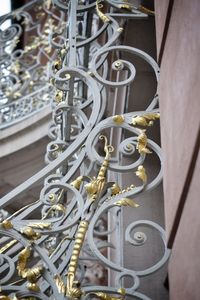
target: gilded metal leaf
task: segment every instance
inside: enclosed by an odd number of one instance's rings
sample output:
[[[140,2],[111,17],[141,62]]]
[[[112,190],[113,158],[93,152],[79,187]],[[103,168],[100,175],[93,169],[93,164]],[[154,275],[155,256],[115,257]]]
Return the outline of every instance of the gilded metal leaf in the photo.
[[[150,113],[146,114],[138,116],[132,118],[132,124],[135,126],[151,126],[153,125],[153,121],[160,118],[160,114],[158,113]]]
[[[13,228],[12,222],[11,221],[6,219],[7,220],[5,220],[1,223],[0,223],[3,228],[5,229],[9,229]]]
[[[102,300],[110,300],[113,298],[111,296],[105,293],[101,292],[98,292],[93,294],[97,295],[96,296]]]
[[[93,294],[96,295],[99,299],[104,300],[117,300],[117,299],[119,300],[124,298],[124,293],[120,292],[125,289],[120,289],[119,291],[121,295],[121,297],[118,297],[112,296],[106,293],[102,292],[97,292]]]
[[[101,11],[101,8],[103,8],[103,5],[101,4],[101,0],[97,0],[96,3],[96,10],[99,17],[102,21],[103,23],[107,23],[110,22],[110,18]]]
[[[54,278],[56,285],[58,289],[59,294],[60,293],[63,293],[64,295],[65,291],[65,285],[61,278],[59,274],[56,274]]]
[[[12,299],[8,296],[4,295],[0,295],[0,300],[10,300]]]
[[[139,207],[139,204],[138,204],[133,200],[129,198],[122,198],[122,199],[114,203],[115,205],[120,206],[126,206],[135,207],[135,208]]]
[[[139,135],[137,139],[137,143],[136,148],[140,154],[148,154],[152,153],[147,147],[147,135],[146,135],[144,130],[143,130],[140,135]]]
[[[137,177],[138,176],[145,184],[147,181],[147,176],[145,168],[141,165],[140,165],[135,173]]]
[[[40,233],[34,231],[32,227],[28,226],[26,226],[20,230],[21,233],[25,235],[27,239],[36,240],[41,237]]]
[[[64,204],[59,204],[61,203],[57,204],[56,204],[51,207],[53,211],[54,210],[61,211],[64,213],[66,212],[66,208],[62,205]]]
[[[17,243],[17,240],[13,239],[15,240],[12,240],[8,243],[4,245],[4,246],[0,248],[0,254],[2,254],[4,252],[16,243]]]
[[[112,187],[111,188],[111,195],[117,195],[121,190],[121,189],[117,183],[114,183]]]
[[[40,229],[47,229],[51,228],[52,224],[50,223],[29,223],[28,226],[33,228]]]
[[[18,260],[17,268],[19,276],[22,276],[24,270],[25,270],[27,263],[28,260],[31,254],[31,249],[28,247],[25,248],[19,253]]]
[[[80,176],[77,178],[72,182],[69,184],[71,185],[77,189],[78,190],[79,190],[81,185],[83,181],[83,176]]]

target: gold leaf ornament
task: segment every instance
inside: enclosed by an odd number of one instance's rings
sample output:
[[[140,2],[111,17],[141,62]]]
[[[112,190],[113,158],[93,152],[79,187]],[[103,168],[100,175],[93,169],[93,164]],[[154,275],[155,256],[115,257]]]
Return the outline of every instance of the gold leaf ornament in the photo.
[[[62,101],[63,97],[63,91],[61,91],[57,90],[55,94],[55,100],[58,104],[59,103]]]
[[[58,274],[57,273],[54,277],[54,280],[58,289],[58,292],[64,294],[65,292],[65,285],[61,278],[62,277]]]
[[[147,135],[145,134],[145,130],[143,130],[140,135],[139,135],[137,139],[137,143],[136,148],[140,154],[148,154],[152,153],[147,147]]]
[[[47,229],[51,228],[52,224],[50,223],[29,223],[28,226],[29,227],[44,230],[42,229]]]
[[[139,204],[138,204],[133,200],[129,198],[123,198],[120,200],[115,202],[114,204],[118,206],[128,206],[136,208],[139,207]]]
[[[121,189],[117,183],[113,184],[113,186],[111,188],[111,194],[112,196],[115,195],[119,194],[121,191]]]
[[[68,295],[71,299],[75,300],[76,299],[80,299],[83,293],[82,292],[80,288],[76,287],[72,287],[71,289],[67,290],[66,295],[67,297]]]
[[[132,9],[131,5],[127,3],[128,4],[120,4],[119,7],[121,9],[125,9],[131,11],[132,11]]]
[[[94,180],[89,183],[85,185],[86,190],[88,195],[91,197],[98,192],[98,185],[97,180]]]
[[[154,16],[155,14],[155,12],[154,11],[147,8],[142,5],[141,4],[138,8],[139,12],[140,10],[141,12],[151,16]]]
[[[96,292],[98,293],[94,293],[99,299],[104,300],[112,300],[112,297],[109,295],[105,293],[101,292]]]
[[[36,231],[32,230],[34,229],[28,226],[26,226],[20,230],[21,233],[26,236],[27,239],[36,240],[40,238],[41,237],[40,233],[34,232]]]
[[[28,282],[27,285],[26,285],[29,290],[34,291],[36,292],[40,290],[39,287],[36,282],[37,282],[38,278],[41,274],[43,270],[43,266],[41,265],[30,268],[27,268],[27,264],[29,259],[30,259],[31,253],[31,249],[30,247],[26,247],[19,253],[17,267],[19,277],[20,275],[23,279],[27,279]]]
[[[80,176],[78,177],[72,182],[69,184],[72,186],[78,190],[79,190],[81,185],[83,181],[83,176]]]
[[[112,120],[118,125],[122,124],[124,121],[125,120],[123,115],[116,115],[112,117]]]
[[[97,14],[102,21],[103,23],[107,23],[110,22],[110,18],[103,13],[101,9],[103,8],[102,0],[97,0],[96,3],[96,8]]]
[[[152,126],[154,121],[155,121],[155,120],[160,118],[160,114],[158,113],[147,113],[149,114],[139,115],[141,116],[136,116],[132,118],[132,125],[137,126],[144,126],[144,127],[148,126]]]
[[[1,223],[0,223],[3,228],[5,229],[9,229],[13,228],[12,222],[9,220],[5,220]]]
[[[66,213],[66,209],[63,204],[60,203],[56,204],[52,205],[52,206],[46,213],[43,217],[43,219],[46,219],[52,211],[58,211],[63,213],[64,214]]]
[[[91,293],[95,295],[100,299],[103,300],[117,300],[117,299],[119,300],[124,299],[125,293],[125,289],[121,288],[117,291],[121,294],[121,297],[115,297],[103,292]]]
[[[30,257],[31,253],[31,251],[30,247],[26,247],[19,253],[18,260],[17,268],[18,272],[18,275],[23,277],[23,273],[26,268],[27,262]]]
[[[82,293],[81,289],[77,286],[75,281],[74,281],[78,264],[79,255],[83,245],[87,231],[88,230],[89,222],[85,220],[82,220],[79,225],[78,230],[76,234],[75,241],[73,248],[69,265],[68,270],[67,276],[66,291],[66,295],[72,297],[72,299],[76,298],[80,298]]]
[[[6,244],[2,247],[0,249],[0,254],[1,254],[11,247],[16,243],[17,243],[17,240],[11,240],[10,242]]]
[[[52,206],[52,210],[64,212],[62,213],[66,213],[66,209],[63,204],[59,203],[57,204],[56,204]]]
[[[39,292],[40,290],[39,285],[38,287],[37,283],[32,283],[28,282],[26,286],[28,290],[29,289],[31,291],[35,292]]]
[[[140,165],[135,173],[137,177],[141,179],[143,182],[144,183],[148,182],[147,181],[147,176],[145,168],[141,165]]]
[[[41,274],[43,270],[43,266],[41,265],[31,268],[27,269],[26,272],[26,276],[27,280],[31,283],[35,283],[36,282],[38,278]]]

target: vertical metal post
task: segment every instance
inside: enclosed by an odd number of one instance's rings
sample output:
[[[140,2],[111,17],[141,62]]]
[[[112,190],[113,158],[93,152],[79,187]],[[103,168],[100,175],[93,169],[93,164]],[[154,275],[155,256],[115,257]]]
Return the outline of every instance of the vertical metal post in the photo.
[[[64,65],[67,65],[71,67],[75,67],[76,65],[76,43],[77,21],[77,0],[71,0],[70,2],[69,11],[69,15],[68,40],[68,44],[69,50],[66,56],[64,63]],[[68,110],[63,112],[63,127],[64,139],[66,142],[70,142],[71,131],[72,117],[72,113],[70,108],[73,106],[74,88],[74,78],[71,74],[71,76],[69,79],[68,91],[66,97],[66,101],[69,108]],[[67,167],[66,165],[63,169],[63,170],[64,175],[67,171]]]

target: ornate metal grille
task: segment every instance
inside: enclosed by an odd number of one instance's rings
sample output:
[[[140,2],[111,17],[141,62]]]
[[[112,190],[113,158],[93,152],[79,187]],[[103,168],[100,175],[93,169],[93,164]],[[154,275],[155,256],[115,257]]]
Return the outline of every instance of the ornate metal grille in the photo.
[[[28,29],[36,31],[38,36],[22,50],[14,50],[21,31],[20,25],[15,24],[0,34],[1,45],[1,104],[1,123],[4,127],[18,121],[43,108],[51,102],[53,110],[49,133],[52,140],[47,146],[46,159],[46,167],[1,199],[2,215],[0,226],[1,241],[0,260],[1,299],[80,299],[95,298],[108,300],[115,299],[123,299],[128,296],[138,299],[150,299],[138,291],[140,277],[148,275],[158,270],[168,259],[169,251],[166,246],[164,230],[157,224],[151,221],[144,220],[131,223],[125,230],[126,241],[138,247],[145,243],[146,237],[143,233],[137,232],[132,239],[132,231],[140,225],[147,226],[159,232],[164,245],[164,252],[160,260],[151,267],[138,271],[125,268],[123,264],[112,260],[108,249],[113,246],[111,241],[114,232],[118,232],[120,227],[120,210],[123,205],[135,210],[139,205],[132,199],[136,195],[146,192],[156,187],[162,179],[162,169],[152,180],[147,176],[148,172],[144,166],[145,158],[153,152],[162,160],[160,147],[147,137],[146,129],[159,119],[157,94],[144,111],[123,113],[105,118],[105,110],[109,99],[108,89],[126,89],[135,78],[136,72],[134,65],[130,62],[122,59],[121,53],[126,52],[139,57],[148,63],[154,71],[157,81],[159,76],[159,69],[156,63],[149,55],[138,49],[118,44],[122,31],[122,19],[127,17],[142,18],[147,17],[142,7],[134,7],[126,1],[69,1],[53,0],[51,1],[33,1],[26,6],[12,13],[16,19],[22,18]],[[6,208],[19,195],[40,180],[45,180],[38,201],[22,207],[12,215],[6,214]],[[88,261],[99,262],[111,274],[115,277],[115,286],[110,286],[106,281],[101,285],[97,285],[92,277],[88,283],[86,279],[89,265]],[[124,172],[131,172],[134,182],[129,186],[122,187],[118,181]],[[122,279],[128,275],[134,280],[132,287],[124,288]],[[128,165],[123,165],[123,156],[128,156],[133,161]],[[124,131],[128,131],[131,137],[125,138]],[[114,139],[116,130],[119,142]],[[116,244],[116,254],[121,253]],[[120,24],[116,21],[120,15]],[[45,67],[46,60],[49,67]],[[3,21],[11,16],[6,16]]]

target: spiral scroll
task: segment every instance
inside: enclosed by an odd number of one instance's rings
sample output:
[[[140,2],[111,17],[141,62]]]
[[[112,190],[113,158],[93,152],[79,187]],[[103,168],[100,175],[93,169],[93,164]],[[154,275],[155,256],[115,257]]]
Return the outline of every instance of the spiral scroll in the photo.
[[[160,148],[149,136],[149,127],[158,123],[159,117],[157,93],[144,111],[134,112],[115,112],[115,104],[109,95],[114,92],[116,96],[118,89],[127,89],[137,76],[137,69],[132,61],[123,58],[124,52],[145,61],[150,66],[156,82],[159,78],[159,69],[155,61],[145,52],[129,46],[119,45],[123,22],[119,22],[114,18],[120,15],[121,19],[132,16],[138,18],[148,16],[126,1],[94,1],[34,0],[1,19],[1,25],[8,18],[13,18],[16,22],[0,34],[1,47],[0,68],[1,72],[0,81],[0,116],[1,128],[5,128],[22,120],[50,106],[52,107],[52,119],[48,133],[50,138],[45,155],[46,167],[1,199],[2,215],[0,226],[0,275],[1,285],[0,300],[33,299],[51,300],[78,299],[86,299],[123,300],[127,297],[148,300],[147,296],[137,291],[140,285],[140,278],[151,274],[163,266],[170,255],[166,245],[164,230],[156,223],[146,220],[132,222],[124,231],[126,242],[135,247],[144,247],[148,239],[141,226],[157,231],[163,242],[164,252],[155,264],[140,270],[134,270],[124,266],[121,259],[116,262],[109,253],[112,249],[120,253],[119,236],[122,231],[119,220],[123,208],[138,211],[140,204],[136,197],[155,188],[162,181],[162,153]],[[24,203],[13,215],[6,212],[14,199],[39,181],[44,183],[37,200],[32,203]],[[150,176],[146,161],[153,154],[160,163],[160,169]],[[93,262],[98,271],[103,269],[102,275],[95,279],[90,276],[91,281],[87,284],[89,268]],[[24,49],[15,49],[22,34],[23,25],[29,36]],[[121,179],[128,171],[132,177],[132,183],[122,187]],[[125,277],[130,277],[134,284],[124,289]],[[109,102],[113,109],[113,116],[106,115]],[[108,273],[115,279],[113,285],[109,287]],[[117,235],[117,244],[113,243],[113,235]],[[32,36],[36,31],[38,36]],[[134,232],[137,227],[140,231]],[[93,24],[91,29],[88,24]]]

